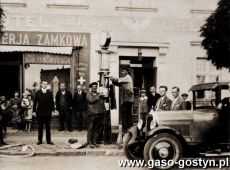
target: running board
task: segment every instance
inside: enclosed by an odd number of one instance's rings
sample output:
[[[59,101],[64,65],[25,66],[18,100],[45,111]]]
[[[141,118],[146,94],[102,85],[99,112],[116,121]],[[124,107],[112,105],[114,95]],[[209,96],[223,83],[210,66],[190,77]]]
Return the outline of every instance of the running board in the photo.
[[[223,152],[221,153],[200,153],[200,155],[204,156],[208,156],[207,157],[209,156],[218,157],[220,156],[221,157],[226,156],[230,156],[230,152]]]

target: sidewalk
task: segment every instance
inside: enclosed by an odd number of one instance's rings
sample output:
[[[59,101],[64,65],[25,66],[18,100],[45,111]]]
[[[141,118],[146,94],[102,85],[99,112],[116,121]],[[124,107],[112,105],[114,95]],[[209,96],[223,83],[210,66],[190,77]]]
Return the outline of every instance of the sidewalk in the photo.
[[[72,138],[76,139],[82,144],[86,142],[87,131],[75,131],[71,132],[65,131],[60,132],[56,130],[51,130],[52,140],[55,144],[56,145],[50,145],[46,144],[45,137],[45,131],[44,129],[43,140],[43,144],[41,145],[37,145],[37,130],[29,132],[25,131],[20,131],[10,128],[8,128],[7,136],[5,140],[9,145],[20,144],[25,144],[33,146],[35,149],[35,155],[38,156],[120,156],[124,155],[122,150],[119,146],[114,143],[109,145],[99,144],[101,146],[97,148],[90,148],[86,146],[85,148],[79,149],[74,149],[70,147],[70,144],[68,144],[68,140]],[[5,151],[0,151],[0,153],[14,154],[18,154],[18,150],[17,152],[16,149],[9,149]]]

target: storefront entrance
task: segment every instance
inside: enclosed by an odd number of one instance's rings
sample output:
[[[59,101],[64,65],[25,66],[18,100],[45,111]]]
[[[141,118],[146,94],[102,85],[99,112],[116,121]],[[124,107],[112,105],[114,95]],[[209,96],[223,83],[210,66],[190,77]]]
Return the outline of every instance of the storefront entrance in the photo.
[[[133,80],[134,91],[134,95],[133,114],[133,122],[137,122],[138,114],[139,114],[138,109],[138,105],[139,97],[140,97],[139,93],[141,89],[145,89],[148,92],[151,86],[156,85],[156,81],[157,79],[156,77],[157,73],[157,69],[155,66],[155,58],[153,57],[144,57],[140,59],[139,59],[136,57],[120,57],[120,71],[122,67],[128,67],[130,71],[130,74]]]
[[[0,77],[1,81],[0,86],[0,95],[4,95],[8,99],[14,96],[14,92],[16,91],[20,91],[21,90],[22,78],[22,66],[21,62],[22,58],[22,54],[20,53],[1,53],[0,56]]]

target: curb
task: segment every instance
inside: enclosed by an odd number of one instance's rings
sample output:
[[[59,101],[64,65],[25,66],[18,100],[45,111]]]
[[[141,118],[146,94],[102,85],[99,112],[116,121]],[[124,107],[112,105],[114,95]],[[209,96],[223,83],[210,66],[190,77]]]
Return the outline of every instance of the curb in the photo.
[[[35,152],[35,156],[124,156],[123,150],[113,149],[107,150],[103,149],[105,150],[94,149],[96,150],[78,150],[72,149],[67,151],[63,149],[59,149],[61,150],[53,151],[48,151],[50,152],[44,151],[37,151]]]

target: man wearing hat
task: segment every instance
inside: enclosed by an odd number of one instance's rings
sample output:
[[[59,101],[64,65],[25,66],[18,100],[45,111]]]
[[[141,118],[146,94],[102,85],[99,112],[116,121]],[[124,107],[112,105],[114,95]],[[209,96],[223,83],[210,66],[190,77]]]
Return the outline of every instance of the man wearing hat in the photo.
[[[191,102],[187,101],[188,95],[187,93],[184,93],[181,95],[184,101],[185,101],[186,109],[187,110],[191,110]]]
[[[121,119],[122,127],[123,132],[126,132],[128,128],[132,126],[132,105],[134,101],[133,82],[133,81],[131,77],[128,73],[128,68],[122,68],[121,76],[120,78],[116,78],[112,77],[110,79],[113,83],[115,85],[120,86],[119,94],[120,104],[120,115]]]
[[[89,85],[89,86],[91,89],[91,91],[87,93],[86,99],[88,103],[89,110],[88,119],[88,124],[87,141],[88,143],[91,148],[98,147],[98,145],[96,144],[98,137],[100,134],[102,130],[103,126],[103,115],[106,111],[104,100],[104,95],[97,92],[98,85],[97,82],[94,82]]]
[[[146,123],[146,120],[148,112],[149,112],[147,103],[148,97],[146,95],[146,90],[142,89],[140,92],[139,105],[139,110],[140,114],[139,119],[141,119],[143,123],[142,124],[141,128],[139,129],[141,130],[143,129]]]

